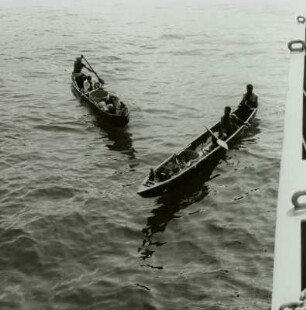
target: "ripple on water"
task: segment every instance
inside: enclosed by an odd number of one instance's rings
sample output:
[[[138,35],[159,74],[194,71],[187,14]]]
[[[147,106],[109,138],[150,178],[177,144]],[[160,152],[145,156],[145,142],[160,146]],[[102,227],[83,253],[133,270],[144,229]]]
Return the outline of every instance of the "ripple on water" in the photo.
[[[85,310],[118,309],[267,309],[271,297],[275,212],[288,62],[288,57],[283,48],[291,29],[285,19],[295,15],[289,3],[270,0],[268,10],[263,0],[255,3],[238,0],[229,5],[223,1],[193,1],[186,6],[186,1],[103,1],[93,0],[87,5],[70,0],[33,5],[32,0],[24,0],[23,4],[6,0],[0,13],[6,15],[0,20],[2,45],[0,64],[5,76],[0,78],[0,145],[0,255],[0,309],[80,309]],[[186,145],[196,136],[219,119],[225,105],[234,105],[240,101],[246,83],[254,83],[261,110],[251,128],[210,170],[207,176],[199,173],[187,179],[173,191],[157,198],[143,199],[137,196],[136,189],[150,169]],[[115,130],[100,125],[94,114],[74,97],[69,86],[70,74],[75,56],[83,54],[109,85],[108,89],[118,94],[131,109],[131,120],[126,130]]]
[[[36,241],[28,234],[24,230],[15,228],[6,228],[1,227],[0,251],[1,255],[1,265],[4,269],[9,270],[17,270],[23,273],[28,274],[35,274],[40,272],[42,267],[40,257],[40,253],[38,245]]]

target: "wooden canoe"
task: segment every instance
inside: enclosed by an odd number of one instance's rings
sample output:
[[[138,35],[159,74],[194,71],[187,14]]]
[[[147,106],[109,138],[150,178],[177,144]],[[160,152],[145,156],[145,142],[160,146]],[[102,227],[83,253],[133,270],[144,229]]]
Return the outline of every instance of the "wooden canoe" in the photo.
[[[84,94],[82,90],[79,86],[77,82],[74,73],[71,77],[72,81],[72,90],[75,95],[82,100],[84,100],[88,103],[95,113],[96,113],[101,117],[102,121],[109,125],[111,125],[119,127],[123,127],[127,125],[129,121],[129,112],[127,107],[121,100],[120,103],[121,106],[119,111],[113,112],[109,112],[102,103],[105,102],[107,103],[108,98],[111,96],[106,90],[101,87]]]
[[[178,182],[184,179],[198,168],[205,171],[205,167],[209,171],[210,166],[215,162],[216,158],[225,153],[226,149],[212,141],[212,131],[217,137],[220,126],[220,121],[195,139],[189,144],[177,153],[170,156],[168,158],[155,168],[151,170],[150,174],[145,178],[137,193],[141,196],[146,197],[150,197],[162,194],[170,190],[174,189]],[[238,122],[241,123],[234,133],[224,140],[227,144],[231,143],[237,138],[249,127],[243,124],[243,122],[250,124],[256,115],[257,109],[247,109],[237,108],[233,113],[242,121]]]

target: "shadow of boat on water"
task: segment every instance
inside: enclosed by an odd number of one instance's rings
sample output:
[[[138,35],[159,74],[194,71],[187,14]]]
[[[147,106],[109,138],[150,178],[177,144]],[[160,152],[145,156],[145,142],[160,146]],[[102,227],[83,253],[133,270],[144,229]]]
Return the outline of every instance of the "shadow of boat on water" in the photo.
[[[259,138],[258,136],[261,132],[260,126],[260,122],[258,118],[255,118],[252,123],[251,127],[243,133],[243,136],[238,139],[234,140],[232,144],[230,146],[230,150],[235,150],[244,149],[248,147],[248,145],[257,143],[257,141]]]
[[[129,132],[128,127],[117,127],[107,123],[103,117],[96,112],[88,102],[84,98],[80,98],[76,93],[72,85],[71,86],[71,90],[74,95],[80,104],[87,107],[89,112],[94,118],[93,122],[95,126],[99,127],[101,131],[102,138],[107,138],[111,143],[106,144],[109,150],[116,151],[126,155],[131,159],[136,159],[135,153],[137,153],[133,146],[132,134]]]
[[[134,149],[133,144],[132,134],[129,132],[128,128],[124,128],[108,126],[107,124],[100,123],[96,121],[95,120],[95,125],[100,128],[102,138],[107,138],[106,146],[109,150],[113,151],[117,151],[128,156],[130,160],[131,159],[135,159],[137,151]]]
[[[161,232],[165,231],[168,224],[172,219],[180,217],[177,215],[180,210],[184,209],[193,204],[204,199],[210,192],[209,181],[219,176],[218,174],[212,175],[214,170],[222,160],[226,160],[226,154],[222,153],[219,157],[215,159],[205,171],[197,171],[190,175],[188,182],[180,182],[174,191],[168,192],[156,199],[156,205],[158,206],[151,211],[152,215],[148,217],[146,227],[142,229],[144,236],[141,247],[138,250],[141,259],[144,260],[151,258],[157,248],[165,244],[165,242],[154,241],[153,239],[155,234]],[[162,269],[162,267],[154,267],[150,265],[146,265],[152,268],[157,268]]]
[[[180,217],[178,214],[180,210],[184,209],[195,203],[204,199],[210,192],[209,182],[220,175],[213,172],[222,161],[227,162],[231,159],[228,153],[220,153],[218,157],[214,158],[204,169],[206,170],[196,171],[189,175],[188,181],[182,181],[172,190],[157,198],[156,201],[156,207],[151,211],[152,215],[147,218],[147,224],[142,230],[144,237],[141,247],[138,250],[140,259],[144,261],[151,258],[159,246],[163,246],[166,242],[162,242],[153,239],[155,234],[165,231],[168,224],[172,219]],[[256,142],[258,138],[257,136],[261,131],[259,127],[259,120],[255,119],[250,129],[241,138],[234,141],[230,146],[229,150],[238,150]],[[147,264],[146,266],[152,268],[163,269],[162,266],[157,267]]]

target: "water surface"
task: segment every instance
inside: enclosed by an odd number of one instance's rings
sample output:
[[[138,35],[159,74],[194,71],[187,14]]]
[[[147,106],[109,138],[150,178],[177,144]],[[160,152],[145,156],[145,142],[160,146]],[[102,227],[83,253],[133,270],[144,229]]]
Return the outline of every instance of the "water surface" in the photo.
[[[109,309],[269,309],[271,296],[275,214],[289,54],[286,45],[297,14],[289,0],[272,1],[178,0],[157,1],[115,0],[40,1],[26,0],[21,2],[0,0],[1,42],[0,115],[0,206],[0,309],[37,309],[86,310]],[[207,178],[200,174],[196,179],[188,180],[175,192],[161,197],[146,199],[137,196],[136,191],[149,169],[180,149],[219,118],[225,105],[236,106],[250,81],[259,97],[260,108],[256,121],[248,133],[226,156]],[[75,56],[84,55],[130,109],[132,119],[125,130],[111,130],[100,126],[91,111],[74,97],[70,89],[70,74]]]

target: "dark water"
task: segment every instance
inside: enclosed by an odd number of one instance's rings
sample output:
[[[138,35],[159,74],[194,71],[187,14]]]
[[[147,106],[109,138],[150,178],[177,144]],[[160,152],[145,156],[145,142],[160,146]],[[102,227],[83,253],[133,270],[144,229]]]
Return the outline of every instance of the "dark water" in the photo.
[[[118,0],[34,1],[15,2],[0,0],[1,47],[0,110],[0,309],[46,310],[139,309],[269,309],[271,295],[275,214],[284,109],[287,85],[288,55],[286,44],[290,39],[296,13],[290,0],[272,1],[179,0],[155,1]],[[233,148],[208,177],[200,175],[187,181],[174,193],[151,199],[137,197],[136,190],[149,169],[186,144],[219,118],[225,105],[236,106],[248,82],[253,83],[260,100],[260,110],[254,125],[245,137]],[[95,116],[72,95],[69,83],[74,57],[83,53],[108,84],[129,106],[132,120],[125,130],[110,130],[98,125]]]

